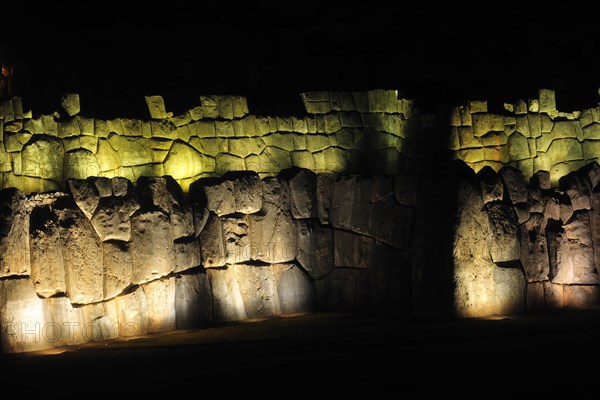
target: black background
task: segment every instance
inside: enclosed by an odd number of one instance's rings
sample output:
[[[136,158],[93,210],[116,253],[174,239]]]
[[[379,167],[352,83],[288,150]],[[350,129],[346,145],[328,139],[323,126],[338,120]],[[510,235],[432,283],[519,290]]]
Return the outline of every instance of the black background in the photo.
[[[34,113],[58,110],[60,95],[67,90],[81,93],[82,114],[101,117],[128,116],[148,117],[143,95],[162,94],[168,109],[176,114],[197,105],[201,94],[239,94],[247,96],[251,112],[259,114],[303,114],[299,93],[311,90],[362,90],[378,88],[397,89],[406,97],[415,98],[423,110],[473,99],[489,99],[492,105],[536,96],[540,87],[556,89],[558,108],[563,111],[592,107],[598,102],[600,37],[592,6],[571,1],[556,5],[543,1],[486,1],[464,0],[452,2],[420,1],[327,1],[307,0],[299,2],[268,0],[171,1],[109,0],[100,3],[90,2],[29,4],[24,1],[3,5],[0,43],[4,59],[15,65],[15,92]]]

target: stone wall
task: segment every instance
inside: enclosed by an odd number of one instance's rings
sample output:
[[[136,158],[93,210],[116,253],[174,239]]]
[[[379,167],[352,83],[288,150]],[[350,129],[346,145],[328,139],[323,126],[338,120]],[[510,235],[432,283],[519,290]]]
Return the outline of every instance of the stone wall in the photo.
[[[525,309],[536,311],[547,309],[599,307],[600,303],[600,289],[598,278],[600,266],[600,185],[600,166],[595,161],[561,178],[557,187],[550,184],[550,174],[546,171],[535,173],[529,184],[520,170],[510,167],[502,167],[498,173],[487,167],[461,181],[457,195],[458,203],[453,248],[455,292],[454,297],[456,312],[461,316],[479,316],[519,312]]]
[[[229,171],[248,170],[258,172],[260,177],[272,176],[289,167],[305,168],[318,172],[368,172],[396,174],[401,154],[410,154],[411,138],[420,131],[421,119],[411,100],[399,98],[396,90],[373,90],[361,92],[309,92],[301,94],[308,114],[297,116],[261,116],[249,114],[246,98],[239,96],[199,96],[199,104],[180,115],[173,116],[167,109],[161,96],[145,96],[150,118],[146,120],[123,118],[104,120],[88,116],[81,110],[79,94],[67,93],[61,99],[63,110],[49,115],[34,115],[31,110],[23,110],[21,98],[15,97],[0,104],[0,177],[3,188],[16,187],[27,193],[64,189],[64,183],[69,179],[83,179],[91,176],[124,177],[134,182],[141,176],[172,176],[186,192],[191,183],[199,178],[220,176]]]
[[[410,313],[412,298],[410,250],[415,207],[400,203],[397,193],[404,192],[403,182],[392,177],[330,174],[317,174],[307,169],[293,169],[280,176],[260,178],[257,173],[244,171],[222,179],[197,180],[190,186],[189,201],[172,177],[142,177],[135,184],[124,178],[104,178],[72,179],[67,182],[68,191],[28,195],[15,188],[1,190],[0,281],[0,320],[3,352],[18,352],[186,328],[194,328],[221,322],[323,310]]]
[[[521,170],[527,180],[538,171],[549,171],[552,184],[556,185],[561,177],[591,162],[600,160],[600,107],[595,107],[579,111],[563,112],[557,110],[554,90],[540,89],[538,98],[517,101],[513,103],[505,103],[502,112],[488,112],[488,101],[470,101],[465,105],[453,108],[450,117],[450,132],[449,147],[454,153],[454,157],[464,161],[477,172],[486,165],[497,171],[505,165]]]

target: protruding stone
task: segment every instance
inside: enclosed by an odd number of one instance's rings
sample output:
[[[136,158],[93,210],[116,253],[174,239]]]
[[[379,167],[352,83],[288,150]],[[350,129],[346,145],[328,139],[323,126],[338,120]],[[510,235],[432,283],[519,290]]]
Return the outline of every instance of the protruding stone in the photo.
[[[595,161],[589,169],[587,173],[591,186],[591,191],[595,191],[598,186],[600,182],[600,165],[596,162]]]
[[[30,265],[29,222],[29,216],[25,206],[25,196],[23,192],[17,189],[12,188],[10,189],[4,189],[0,191],[0,233],[0,277],[17,276],[29,276],[31,271]]]
[[[175,294],[176,290],[175,277],[170,277],[146,283],[142,286],[147,299],[148,313],[148,333],[174,330],[176,326]]]
[[[64,93],[61,97],[61,106],[66,112],[68,116],[72,117],[80,112],[80,103],[79,94],[75,93],[69,93]]]
[[[98,177],[94,179],[94,183],[97,189],[99,197],[108,197],[112,196],[112,185],[111,180],[110,178],[102,177]]]
[[[158,95],[152,95],[150,96],[145,96],[145,100],[150,114],[150,117],[154,119],[162,119],[167,118],[167,114],[163,97]]]

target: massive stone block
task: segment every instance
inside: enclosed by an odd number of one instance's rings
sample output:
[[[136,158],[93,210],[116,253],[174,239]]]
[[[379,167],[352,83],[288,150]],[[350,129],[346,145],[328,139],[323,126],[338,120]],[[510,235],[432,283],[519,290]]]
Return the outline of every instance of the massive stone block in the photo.
[[[3,189],[0,194],[0,277],[15,276],[26,276],[30,274],[29,218],[28,212],[25,207],[25,196],[22,191],[15,189]]]
[[[536,282],[548,280],[549,268],[549,259],[546,234],[542,224],[542,215],[534,214],[527,222],[520,226],[520,234],[521,244],[520,257],[521,263],[524,269],[526,278],[528,282]]]
[[[309,220],[305,221],[297,221],[297,253],[296,258],[304,270],[314,279],[320,278],[330,273],[335,266],[333,252],[333,229],[327,226],[323,226],[314,220]]]
[[[74,307],[66,296],[56,297],[44,299],[45,304],[49,311],[49,319],[42,329],[42,340],[46,341],[51,347],[64,346],[70,346],[80,344],[87,342],[91,339],[88,335],[85,324],[85,316],[83,311],[83,307]]]
[[[225,266],[226,260],[224,240],[223,224],[220,218],[211,211],[204,228],[201,232],[199,236],[201,248],[201,255],[202,265],[206,268]]]
[[[138,286],[136,289],[123,294],[115,299],[118,323],[118,330],[119,336],[125,338],[139,336],[147,334],[149,330],[148,323],[149,319],[148,312],[148,304],[144,290]]]
[[[472,317],[495,314],[495,301],[494,264],[489,253],[486,237],[490,235],[488,217],[483,209],[483,202],[478,185],[464,179],[459,182],[457,194],[457,214],[455,223],[453,245],[454,279],[455,286],[454,291],[454,307],[457,315],[463,317]]]
[[[262,206],[262,186],[259,178],[257,174],[253,173],[229,180],[225,180],[219,183],[210,185],[204,185],[203,187],[207,202],[206,207],[220,216],[235,213],[251,214],[259,211]]]
[[[233,321],[246,319],[247,316],[242,296],[238,282],[236,278],[234,269],[231,266],[227,268],[212,268],[207,270],[213,299],[213,316],[215,321]]]
[[[64,201],[55,203],[55,211],[59,218],[59,229],[66,282],[67,294],[73,304],[84,304],[97,302],[103,299],[103,256],[102,243],[96,234],[91,224],[84,214],[75,206],[77,205],[66,197]]]
[[[509,167],[503,167],[499,172],[500,175],[504,183],[508,193],[508,195],[512,204],[527,203],[528,196],[528,192],[524,178],[523,173],[519,170],[515,168]]]
[[[133,256],[132,271],[132,284],[141,284],[165,276],[174,270],[174,258],[172,228],[168,216],[161,212],[157,211],[139,213],[131,218],[132,231],[130,249]],[[154,251],[147,251],[151,249]]]
[[[237,264],[229,268],[233,269],[235,278],[237,281],[247,317],[258,317],[276,315],[281,314],[281,306],[276,283],[273,273],[273,269],[269,266],[257,266],[242,264]]]
[[[191,208],[184,196],[181,186],[170,176],[162,177],[145,177],[138,179],[137,188],[138,201],[144,210],[159,210],[168,215],[172,230],[173,239],[192,236],[194,232],[193,215]]]
[[[296,235],[295,224],[290,211],[289,190],[287,182],[278,178],[267,178],[262,181],[263,206],[260,212],[249,216],[249,234],[251,245],[251,258],[270,263],[283,263],[293,260],[296,255]]]
[[[294,265],[288,264],[275,264],[271,266],[275,282],[280,304],[280,309],[282,314],[311,312],[315,310],[316,302],[314,285],[312,281],[301,269]]]
[[[130,217],[139,209],[139,205],[132,196],[121,197],[113,196],[101,198],[91,219],[92,226],[102,241],[115,240],[127,242],[131,239],[131,226]]]
[[[176,288],[175,277],[172,276],[167,278],[152,281],[144,284],[142,287],[147,299],[148,315],[148,333],[174,330],[176,327],[176,317],[175,300]]]
[[[548,246],[550,258],[550,278],[553,283],[568,284],[596,284],[598,281],[598,276],[594,261],[594,255],[592,246],[591,225],[589,216],[586,211],[574,213],[570,222],[557,229],[548,232]]]
[[[174,251],[174,272],[176,273],[185,271],[197,267],[201,265],[201,258],[200,245],[198,239],[193,237],[181,239],[173,243]]]
[[[317,218],[317,198],[316,194],[317,182],[316,174],[309,170],[303,169],[298,172],[289,180],[291,211],[293,217],[297,219],[308,218]]]
[[[374,239],[370,237],[346,231],[335,229],[334,232],[334,261],[336,267],[349,267],[368,268],[375,243]]]
[[[131,284],[133,261],[134,256],[131,252],[129,243],[111,241],[102,243],[103,255],[103,299],[110,299],[119,295]]]
[[[486,211],[489,223],[488,225],[490,234],[488,238],[488,246],[492,261],[496,263],[515,261],[520,260],[520,251],[519,226],[513,208],[506,204],[496,201],[485,205],[484,210]]]
[[[328,224],[332,205],[333,190],[337,175],[333,174],[317,174],[317,188],[316,192],[317,204],[317,213],[320,224]]]
[[[63,259],[58,217],[54,212],[49,205],[35,207],[32,209],[29,223],[30,229],[29,241],[31,250],[30,263],[31,261],[31,277],[38,296],[47,297],[66,292],[65,272]]]
[[[75,202],[81,211],[85,214],[88,219],[92,218],[100,200],[100,196],[97,188],[92,179],[69,179],[67,182],[68,189]]]
[[[206,271],[196,270],[177,275],[175,283],[176,287],[175,292],[176,329],[187,329],[196,328],[208,325],[213,322],[212,303],[212,297],[209,279]]]
[[[30,278],[18,278],[16,279],[0,279],[0,341],[3,353],[14,353],[40,350],[51,347],[51,343],[44,339],[46,334],[44,329],[50,317],[48,306],[44,301],[37,296]]]
[[[82,333],[87,341],[100,341],[118,338],[119,332],[118,315],[117,311],[115,299],[107,301],[81,306],[84,324]]]
[[[504,268],[496,266],[494,270],[495,295],[494,314],[509,314],[518,313],[524,311],[526,307],[527,284],[522,271],[518,268]]]
[[[24,147],[21,153],[21,162],[23,175],[39,177],[59,182],[63,182],[63,160],[64,156],[62,143],[58,139],[43,135],[36,135],[35,140],[30,140]]]

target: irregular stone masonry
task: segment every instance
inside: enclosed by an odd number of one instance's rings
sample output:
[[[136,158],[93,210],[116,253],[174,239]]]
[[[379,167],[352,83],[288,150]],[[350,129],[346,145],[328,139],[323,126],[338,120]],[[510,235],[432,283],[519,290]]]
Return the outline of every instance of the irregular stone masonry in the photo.
[[[331,174],[320,175],[305,169],[286,171],[283,176],[261,178],[254,172],[221,179],[199,179],[191,185],[188,198],[172,177],[142,177],[134,183],[122,178],[94,177],[67,181],[67,191],[27,195],[15,188],[0,190],[0,322],[3,352],[18,352],[186,328],[200,327],[224,321],[321,310],[365,310],[405,312],[411,308],[410,240],[416,207],[398,202],[406,187],[393,177]]]
[[[514,103],[505,103],[503,113],[489,113],[487,101],[470,101],[466,104],[452,109],[450,117],[450,130],[449,147],[453,152],[456,159],[462,160],[477,172],[486,165],[497,171],[503,166],[509,166],[519,169],[527,180],[538,171],[549,171],[551,184],[556,185],[561,177],[591,162],[600,160],[600,108],[596,107],[579,111],[563,112],[557,110],[554,90],[540,89],[538,99],[520,100]]]
[[[94,118],[80,109],[79,95],[67,92],[60,100],[64,111],[46,115],[34,115],[31,110],[23,110],[21,98],[15,97],[0,104],[0,176],[3,188],[15,187],[27,193],[64,189],[64,183],[69,179],[84,179],[91,176],[126,178],[134,182],[141,176],[172,176],[186,192],[190,184],[200,178],[222,176],[225,172],[246,170],[258,172],[260,177],[272,176],[289,167],[306,168],[316,172],[368,172],[393,174],[397,173],[400,157],[410,145],[409,137],[420,130],[420,117],[411,100],[399,98],[396,90],[373,90],[362,92],[309,92],[301,94],[308,115],[296,116],[261,116],[250,114],[245,98],[241,96],[200,96],[200,103],[179,116],[168,112],[161,96],[146,96],[150,119],[142,120],[123,117],[110,120]]]
[[[453,255],[454,261],[455,309],[460,316],[470,317],[519,312],[525,309],[534,310],[558,308],[575,308],[598,307],[600,303],[600,289],[598,275],[600,268],[600,197],[599,186],[600,166],[593,162],[561,178],[558,187],[550,186],[549,171],[538,171],[528,183],[520,170],[506,166],[497,173],[488,166],[482,168],[474,179],[463,179],[458,192],[458,213],[454,232]]]

